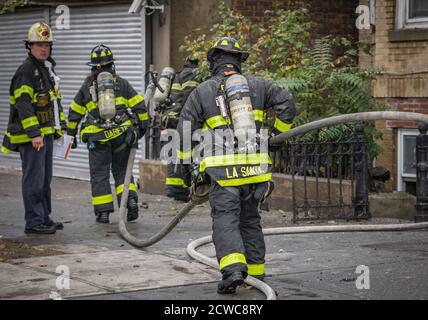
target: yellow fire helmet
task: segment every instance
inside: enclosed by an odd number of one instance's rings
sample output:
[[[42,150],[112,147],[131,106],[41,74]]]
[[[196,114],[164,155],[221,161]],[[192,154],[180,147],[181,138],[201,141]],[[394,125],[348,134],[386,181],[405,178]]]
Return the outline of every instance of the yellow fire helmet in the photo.
[[[37,22],[31,26],[28,32],[28,37],[25,41],[29,43],[46,42],[52,43],[54,41],[51,28],[45,23],[41,22]]]

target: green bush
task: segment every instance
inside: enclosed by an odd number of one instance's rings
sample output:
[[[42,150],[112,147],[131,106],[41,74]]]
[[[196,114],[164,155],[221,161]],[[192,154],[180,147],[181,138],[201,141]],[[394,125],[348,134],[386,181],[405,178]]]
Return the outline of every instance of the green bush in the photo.
[[[297,126],[322,118],[351,113],[382,110],[383,106],[375,102],[370,93],[371,83],[379,69],[359,69],[358,64],[358,50],[352,40],[342,37],[328,36],[311,41],[310,36],[315,24],[310,21],[308,9],[303,7],[295,10],[278,9],[273,12],[266,12],[267,20],[266,26],[252,25],[247,18],[233,11],[223,1],[219,3],[218,22],[210,29],[211,37],[196,30],[186,37],[180,49],[190,55],[196,55],[202,62],[198,76],[201,81],[209,76],[208,66],[206,62],[206,53],[214,41],[223,35],[236,37],[243,48],[251,53],[243,68],[244,73],[256,74],[273,81],[292,92],[295,98],[299,114],[292,125]],[[365,126],[368,142],[369,156],[372,161],[381,151],[376,142],[382,135],[370,124]],[[321,130],[308,135],[309,139],[315,139],[323,141],[333,140],[339,135],[344,133],[345,126],[339,126],[334,128]]]

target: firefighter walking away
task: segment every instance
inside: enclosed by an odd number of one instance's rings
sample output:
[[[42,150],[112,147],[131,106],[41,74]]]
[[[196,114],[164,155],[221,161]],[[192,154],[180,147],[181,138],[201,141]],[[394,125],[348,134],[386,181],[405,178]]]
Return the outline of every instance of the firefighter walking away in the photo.
[[[199,83],[196,80],[196,72],[198,65],[198,59],[192,56],[187,59],[187,62],[181,71],[175,74],[168,102],[169,102],[165,109],[162,119],[163,128],[176,130],[181,111],[190,93],[196,88]],[[178,161],[168,163],[167,168],[167,175],[165,183],[166,187],[166,195],[179,201],[189,202],[189,198],[190,176],[189,165],[183,164]],[[167,134],[167,132],[163,131],[161,132]]]
[[[261,142],[266,112],[272,108],[276,117],[271,135],[275,135],[289,130],[296,111],[293,97],[289,92],[270,82],[258,77],[241,75],[241,64],[248,58],[249,53],[242,50],[238,42],[232,37],[222,37],[216,41],[207,53],[212,77],[198,86],[190,95],[182,111],[178,127],[182,140],[187,137],[191,137],[195,130],[202,129],[202,134],[207,133],[212,135],[211,139],[204,138],[204,145],[202,160],[198,165],[192,164],[192,199],[197,201],[199,196],[206,194],[197,190],[206,190],[209,186],[209,199],[212,211],[212,219],[213,239],[222,279],[218,284],[218,293],[223,294],[234,293],[248,275],[264,280],[265,244],[260,221],[259,206],[267,197],[273,189],[270,170],[271,161],[266,144]],[[181,152],[183,161],[194,154],[194,150],[185,148],[188,143],[182,143]],[[191,148],[198,143],[193,142]],[[215,138],[221,134],[221,139]]]

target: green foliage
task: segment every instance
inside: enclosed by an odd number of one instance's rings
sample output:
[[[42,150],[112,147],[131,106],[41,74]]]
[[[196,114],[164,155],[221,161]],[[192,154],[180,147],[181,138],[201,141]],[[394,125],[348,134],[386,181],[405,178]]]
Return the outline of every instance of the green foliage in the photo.
[[[358,52],[352,40],[342,37],[327,36],[316,40],[311,43],[310,34],[315,25],[309,18],[309,11],[303,6],[296,10],[286,10],[280,9],[273,12],[266,12],[267,21],[266,26],[252,25],[248,19],[230,9],[222,0],[219,6],[218,22],[214,25],[210,31],[213,36],[209,37],[198,30],[187,36],[180,50],[190,55],[196,55],[203,62],[199,72],[199,80],[206,79],[209,75],[206,59],[206,54],[213,41],[224,35],[236,37],[243,48],[251,53],[247,62],[243,66],[244,73],[256,74],[273,81],[292,92],[295,98],[299,114],[292,125],[297,126],[322,118],[351,113],[382,110],[383,106],[376,103],[370,94],[371,83],[379,69],[359,69],[358,64]],[[328,128],[312,134],[311,139],[315,138],[322,141],[335,140],[338,136],[349,134],[347,126],[338,126],[334,128]],[[366,134],[369,145],[369,159],[374,159],[381,151],[376,142],[381,136],[373,125],[366,125]]]
[[[16,7],[21,7],[27,4],[28,2],[28,0],[5,0],[0,6],[0,14],[3,14],[9,12],[14,12]]]
[[[243,50],[247,50],[251,48],[249,42],[251,31],[251,26],[248,19],[232,10],[226,5],[224,1],[220,1],[218,11],[218,22],[210,28],[211,37],[209,37],[205,34],[203,34],[199,28],[195,29],[191,34],[186,36],[182,45],[180,46],[179,51],[187,54],[186,58],[191,57],[197,57],[200,62],[199,68],[197,74],[197,80],[201,81],[207,79],[209,76],[209,67],[206,58],[206,54],[209,49],[217,39],[223,36],[230,36],[236,38],[239,42]]]

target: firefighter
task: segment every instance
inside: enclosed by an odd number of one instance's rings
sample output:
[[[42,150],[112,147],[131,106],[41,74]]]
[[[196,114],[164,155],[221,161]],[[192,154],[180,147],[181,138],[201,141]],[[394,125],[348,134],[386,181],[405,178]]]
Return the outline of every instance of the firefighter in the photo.
[[[148,116],[142,96],[135,91],[129,82],[116,74],[113,53],[107,46],[100,44],[92,49],[90,59],[87,65],[91,67],[91,74],[87,77],[71,104],[68,117],[67,130],[68,134],[76,136],[79,123],[85,115],[85,120],[81,127],[80,134],[81,141],[87,144],[89,152],[89,159],[92,199],[96,221],[100,223],[109,223],[109,216],[114,211],[113,198],[109,180],[111,169],[115,182],[117,200],[119,205],[123,189],[127,163],[131,147],[138,145],[138,140],[144,135],[148,121]],[[133,221],[138,218],[138,203],[137,190],[132,177],[129,189],[129,196],[127,204],[127,221]]]
[[[192,172],[192,199],[198,195],[198,188],[210,183],[209,190],[209,199],[212,211],[213,229],[213,239],[222,279],[218,284],[218,293],[223,294],[234,293],[248,275],[264,279],[265,245],[258,208],[260,203],[265,200],[272,190],[270,167],[271,162],[265,142],[269,137],[289,130],[296,111],[293,97],[289,92],[270,82],[258,77],[241,75],[241,63],[248,59],[249,53],[242,50],[238,42],[232,37],[222,37],[206,52],[212,78],[200,84],[190,95],[182,111],[178,127],[182,139],[180,152],[184,161],[195,155],[191,144],[182,140],[190,138],[195,131],[202,128],[202,133],[207,132],[213,138],[204,137],[204,141],[212,141],[204,147],[202,160]],[[268,109],[273,109],[275,116],[274,128],[268,136],[264,127],[265,116]],[[214,139],[219,135],[222,139]],[[188,150],[183,146],[189,145]]]
[[[198,59],[192,56],[187,59],[187,62],[181,71],[175,74],[169,98],[169,103],[165,109],[162,119],[162,124],[165,129],[176,129],[181,111],[190,93],[196,88],[199,83],[196,79],[196,71],[198,67]],[[189,202],[190,173],[188,165],[184,165],[177,162],[170,162],[167,166],[167,177],[165,182],[166,188],[166,195],[178,201]],[[164,130],[162,134],[168,134]]]
[[[42,22],[37,22],[30,27],[27,38],[24,42],[29,53],[27,58],[17,70],[10,85],[10,113],[8,125],[1,149],[3,153],[7,154],[13,151],[19,152],[22,162],[22,192],[25,211],[25,233],[46,234],[52,234],[64,228],[62,223],[52,221],[49,216],[52,210],[51,203],[51,192],[53,140],[62,136],[62,130],[66,131],[66,125],[61,103],[61,96],[59,90],[59,78],[54,71],[55,61],[51,58],[53,38],[51,27]]]

